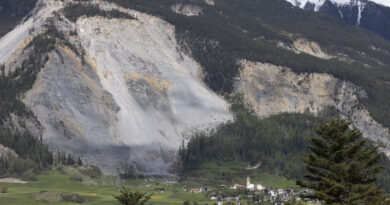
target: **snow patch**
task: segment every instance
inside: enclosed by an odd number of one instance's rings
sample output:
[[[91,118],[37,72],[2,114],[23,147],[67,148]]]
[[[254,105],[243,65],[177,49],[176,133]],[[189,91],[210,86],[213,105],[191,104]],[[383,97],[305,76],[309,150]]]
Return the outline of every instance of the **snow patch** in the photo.
[[[309,3],[314,5],[314,10],[317,11],[318,11],[320,7],[324,4],[326,0],[285,0],[295,6],[297,6],[301,8],[305,8],[305,6]],[[328,0],[335,4],[340,5],[345,5],[349,4],[354,5],[359,5],[359,7],[366,4],[366,1],[360,0]],[[390,1],[388,0],[372,0],[370,1],[384,6],[390,7]]]

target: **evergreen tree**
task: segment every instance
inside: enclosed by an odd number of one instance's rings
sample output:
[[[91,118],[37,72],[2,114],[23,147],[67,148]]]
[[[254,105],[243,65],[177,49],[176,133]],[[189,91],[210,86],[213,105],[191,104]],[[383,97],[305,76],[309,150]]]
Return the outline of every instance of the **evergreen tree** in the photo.
[[[126,205],[142,205],[144,204],[151,199],[151,195],[147,195],[149,194],[138,192],[140,191],[132,192],[129,188],[123,187],[120,190],[121,195],[114,195],[114,198],[118,200],[121,204]]]
[[[350,205],[361,204],[386,204],[384,192],[376,183],[376,174],[383,168],[377,164],[382,156],[378,151],[378,148],[373,148],[367,145],[367,141],[362,138],[362,134],[356,129],[350,129],[351,123],[342,119],[338,118],[328,123],[322,124],[317,132],[320,137],[313,137],[309,139],[310,144],[309,148],[311,152],[307,158],[303,159],[307,166],[306,167],[309,174],[305,176],[307,182],[297,181],[300,186],[314,190],[314,194],[308,197],[320,199],[327,204],[346,204]]]

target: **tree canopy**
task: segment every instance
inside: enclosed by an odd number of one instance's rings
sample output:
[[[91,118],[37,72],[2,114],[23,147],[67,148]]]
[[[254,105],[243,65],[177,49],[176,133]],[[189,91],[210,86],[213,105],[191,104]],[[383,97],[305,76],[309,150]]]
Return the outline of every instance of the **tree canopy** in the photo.
[[[120,195],[114,195],[114,198],[118,200],[121,204],[126,205],[142,205],[146,203],[146,202],[150,200],[152,195],[148,195],[147,193],[143,193],[138,191],[132,192],[129,188],[123,187],[118,191],[120,191]]]
[[[314,194],[309,196],[323,201],[327,204],[346,204],[350,205],[359,204],[386,204],[384,192],[381,187],[376,184],[377,180],[376,176],[382,168],[378,163],[382,156],[377,147],[368,146],[367,140],[362,138],[361,132],[354,128],[351,128],[351,123],[340,118],[336,118],[327,123],[322,124],[317,131],[319,137],[313,137],[309,139],[309,147],[310,153],[307,158],[302,159],[306,164],[306,168],[309,174],[305,175],[306,181],[297,181],[297,184],[305,188],[314,189]]]

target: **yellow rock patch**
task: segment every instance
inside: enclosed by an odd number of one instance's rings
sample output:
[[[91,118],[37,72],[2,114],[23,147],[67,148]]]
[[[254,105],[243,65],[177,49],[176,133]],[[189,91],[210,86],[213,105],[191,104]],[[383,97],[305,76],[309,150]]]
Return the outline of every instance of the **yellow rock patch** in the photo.
[[[163,91],[167,91],[173,87],[173,83],[171,81],[167,80],[161,80],[151,74],[147,76],[143,76],[143,75],[137,72],[124,72],[123,75],[126,81],[127,80],[134,80],[143,79],[149,83],[149,84],[158,89]]]

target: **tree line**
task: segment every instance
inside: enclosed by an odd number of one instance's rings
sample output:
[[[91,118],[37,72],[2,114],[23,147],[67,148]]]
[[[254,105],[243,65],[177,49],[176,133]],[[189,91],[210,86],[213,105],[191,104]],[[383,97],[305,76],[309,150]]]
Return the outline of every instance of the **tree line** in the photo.
[[[79,17],[83,16],[90,17],[99,16],[107,18],[114,18],[131,19],[135,19],[135,17],[127,13],[122,12],[116,9],[108,10],[104,10],[100,9],[98,5],[94,5],[88,2],[80,2],[78,3],[70,3],[65,6],[62,10],[66,18],[73,22],[76,22]]]
[[[317,126],[338,115],[335,109],[329,108],[316,116],[308,113],[298,114],[291,114],[285,113],[272,116],[261,120],[250,111],[246,109],[242,101],[242,97],[237,95],[230,98],[233,113],[235,113],[235,121],[221,125],[210,133],[198,133],[189,141],[187,146],[181,148],[179,152],[181,163],[181,172],[183,180],[203,163],[210,162],[224,162],[239,161],[248,162],[253,165],[260,164],[258,171],[287,177],[291,179],[302,179],[307,173],[305,169],[304,163],[301,159],[309,152],[307,139],[317,135],[316,130]],[[390,180],[389,176],[390,170],[390,161],[384,157],[379,160],[384,168],[378,175],[378,182],[388,191],[390,191]]]

